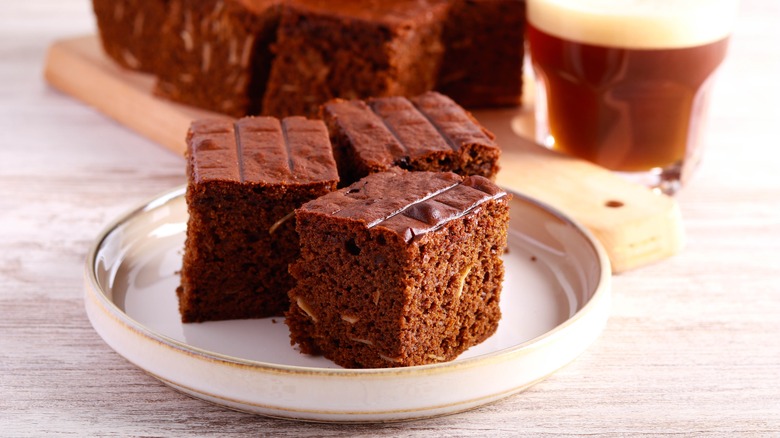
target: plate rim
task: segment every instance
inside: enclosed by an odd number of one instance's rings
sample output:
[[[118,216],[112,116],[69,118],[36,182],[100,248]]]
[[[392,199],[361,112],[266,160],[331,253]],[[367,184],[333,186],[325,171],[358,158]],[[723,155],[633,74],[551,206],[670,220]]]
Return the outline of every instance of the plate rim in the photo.
[[[611,299],[611,267],[606,251],[590,231],[573,219],[545,203],[518,191],[504,188],[521,202],[529,203],[559,221],[575,228],[575,232],[583,236],[596,255],[599,271],[595,289],[578,309],[564,321],[543,333],[521,343],[471,357],[447,362],[406,367],[357,369],[329,368],[282,364],[237,357],[204,349],[170,337],[137,321],[120,308],[101,286],[97,276],[98,256],[106,239],[121,226],[137,215],[163,206],[186,194],[186,184],[165,191],[118,216],[103,228],[91,245],[85,263],[85,304],[90,321],[97,332],[110,347],[131,363],[172,388],[212,403],[233,409],[271,417],[324,422],[365,422],[403,421],[461,412],[508,396],[524,390],[549,377],[585,351],[602,332],[608,319]],[[158,348],[240,372],[258,373],[257,376],[277,376],[281,378],[360,379],[364,382],[377,382],[392,378],[411,378],[458,375],[479,367],[501,366],[510,363],[515,364],[525,356],[548,345],[569,341],[570,326],[586,324],[591,333],[586,340],[566,354],[567,359],[545,372],[543,376],[513,388],[506,387],[500,392],[487,393],[477,399],[460,399],[445,405],[428,405],[398,412],[392,411],[337,410],[326,412],[310,409],[297,410],[289,407],[253,405],[248,394],[242,399],[213,400],[214,395],[196,387],[187,379],[172,380],[159,375],[154,367],[142,365],[146,358],[134,356],[133,348],[126,345],[114,346],[118,335],[127,336],[129,332],[145,341],[153,342]],[[95,310],[99,310],[118,326],[99,327]]]

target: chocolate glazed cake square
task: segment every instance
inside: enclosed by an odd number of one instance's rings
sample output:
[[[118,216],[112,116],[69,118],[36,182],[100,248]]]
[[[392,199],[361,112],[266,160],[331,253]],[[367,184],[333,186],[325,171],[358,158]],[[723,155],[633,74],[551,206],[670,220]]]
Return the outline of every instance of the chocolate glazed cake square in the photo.
[[[482,176],[461,177],[449,172],[411,172],[394,169],[370,175],[352,185],[309,202],[295,212],[301,247],[300,258],[289,267],[297,283],[289,293],[291,304],[286,319],[292,341],[303,353],[321,354],[343,367],[354,368],[400,367],[450,361],[468,348],[482,342],[495,332],[500,318],[499,302],[504,272],[502,256],[505,250],[509,210],[509,195]]]
[[[188,134],[188,183],[186,195],[189,216],[178,297],[183,322],[264,317],[283,314],[289,307],[287,291],[294,284],[288,272],[288,264],[297,258],[299,250],[293,211],[304,203],[335,189],[338,177],[325,125],[320,121],[295,117],[282,120],[266,117],[249,118],[237,120],[201,120],[193,123]]]
[[[413,98],[397,97],[372,98],[365,101],[336,99],[325,104],[321,110],[322,116],[328,126],[341,179],[342,185],[347,185],[371,173],[383,171],[393,167],[417,171],[451,171],[465,176],[480,175],[493,180],[499,170],[498,163],[500,150],[494,141],[494,136],[466,111],[451,99],[437,92],[428,92]]]

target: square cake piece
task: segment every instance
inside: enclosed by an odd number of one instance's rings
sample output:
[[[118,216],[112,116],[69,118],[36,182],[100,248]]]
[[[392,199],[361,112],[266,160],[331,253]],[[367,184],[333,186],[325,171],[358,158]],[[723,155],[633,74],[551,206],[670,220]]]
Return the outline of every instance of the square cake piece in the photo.
[[[291,305],[286,317],[292,340],[303,353],[323,355],[339,365],[350,368],[377,368],[419,365],[452,360],[466,349],[483,341],[495,332],[500,318],[499,300],[504,272],[502,256],[505,251],[509,210],[509,195],[482,176],[461,177],[450,172],[409,172],[394,168],[386,172],[372,174],[352,185],[304,204],[296,213],[301,252],[299,260],[289,266],[297,284],[289,293]]]
[[[349,0],[290,0],[284,7],[274,50],[275,57],[263,103],[263,114],[279,117],[293,115],[316,115],[320,105],[331,98],[366,98],[371,96],[416,95],[434,88],[442,55],[441,32],[448,9],[448,3],[441,0],[405,0],[360,2]]]
[[[451,171],[464,176],[480,175],[493,180],[499,170],[498,163],[500,150],[494,141],[494,136],[465,110],[448,97],[436,92],[428,92],[412,98],[396,97],[372,98],[365,101],[336,99],[323,105],[321,112],[330,132],[342,185],[347,185],[371,173],[382,171],[395,167],[417,171]]]
[[[294,284],[288,272],[288,264],[297,258],[299,251],[298,239],[295,229],[294,210],[305,202],[334,190],[338,181],[337,171],[325,125],[322,121],[295,117],[282,120],[266,117],[250,117],[235,121],[218,119],[194,121],[188,135],[188,183],[186,197],[189,215],[181,276],[181,285],[177,290],[181,315],[184,322],[265,317],[283,314],[289,307],[287,292]]]
[[[270,44],[275,40],[282,0],[171,0],[170,15],[162,31],[161,52],[158,56],[166,58],[165,67],[157,71],[158,77],[155,93],[164,98],[236,117],[260,113],[260,106],[271,64]]]

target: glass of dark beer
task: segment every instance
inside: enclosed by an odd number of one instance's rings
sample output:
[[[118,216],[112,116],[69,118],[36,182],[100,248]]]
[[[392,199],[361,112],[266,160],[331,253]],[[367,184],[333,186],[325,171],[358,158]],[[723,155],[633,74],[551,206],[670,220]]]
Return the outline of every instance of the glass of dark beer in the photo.
[[[702,132],[714,73],[724,59],[737,7],[737,0],[527,0],[528,25],[527,38],[536,80],[536,137],[539,142],[553,149],[586,159],[667,194],[673,194],[682,186],[700,161]]]

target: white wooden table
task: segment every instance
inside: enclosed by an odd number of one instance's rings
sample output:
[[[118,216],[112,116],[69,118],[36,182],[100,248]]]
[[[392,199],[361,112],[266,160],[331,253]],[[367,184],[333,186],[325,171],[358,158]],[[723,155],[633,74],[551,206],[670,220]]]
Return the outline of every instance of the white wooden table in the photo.
[[[184,182],[183,159],[122,127],[96,111],[50,88],[41,77],[46,48],[56,39],[95,32],[89,0],[1,0],[0,5],[0,436],[84,435],[159,436],[227,434],[411,436],[498,436],[633,435],[780,436],[780,135],[780,2],[765,0],[743,0],[730,54],[716,86],[704,162],[693,182],[678,196],[688,237],[687,249],[676,257],[614,277],[613,313],[604,334],[580,359],[524,393],[466,413],[423,421],[383,425],[315,425],[263,418],[227,410],[177,393],[138,369],[110,349],[93,330],[83,310],[82,280],[86,251],[98,232],[112,219],[144,200]]]

